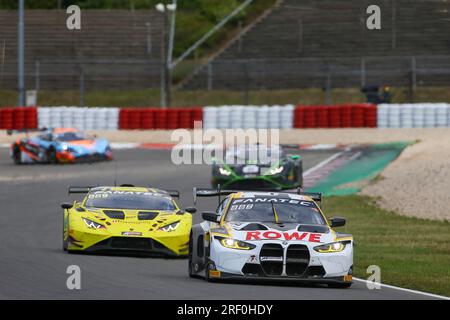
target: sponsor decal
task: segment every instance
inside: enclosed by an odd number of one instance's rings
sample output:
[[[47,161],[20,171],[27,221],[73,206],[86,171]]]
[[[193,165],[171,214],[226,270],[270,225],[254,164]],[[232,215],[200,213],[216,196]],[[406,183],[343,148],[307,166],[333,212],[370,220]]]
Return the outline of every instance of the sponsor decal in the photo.
[[[134,225],[147,224],[151,224],[155,222],[151,220],[133,221],[128,221],[113,219],[115,220],[111,220],[112,223],[124,224],[129,225],[133,224]]]
[[[124,232],[122,232],[122,235],[125,236],[142,236],[142,232],[128,231]]]
[[[146,196],[159,197],[164,198],[171,199],[170,195],[162,193],[152,192],[148,191],[144,192],[140,191],[132,191],[112,190],[101,190],[97,191],[92,191],[88,196],[89,199],[106,198],[107,198],[112,195],[127,195]]]
[[[292,241],[290,240],[299,241],[303,241],[321,243],[321,234],[316,233],[302,232],[289,232],[267,231],[264,232],[260,231],[249,231],[246,235],[246,240],[279,240]]]
[[[256,198],[245,198],[235,199],[233,202],[234,205],[241,204],[251,204],[266,203],[270,203],[272,202],[276,204],[278,203],[283,204],[288,204],[314,207],[314,203],[310,201],[301,200],[286,198],[281,198],[260,197]]]
[[[262,261],[268,261],[277,262],[281,262],[283,261],[283,257],[276,257],[264,256],[259,259]]]
[[[247,165],[249,166],[245,166],[242,170],[244,174],[255,174],[259,173],[259,167],[256,165]]]

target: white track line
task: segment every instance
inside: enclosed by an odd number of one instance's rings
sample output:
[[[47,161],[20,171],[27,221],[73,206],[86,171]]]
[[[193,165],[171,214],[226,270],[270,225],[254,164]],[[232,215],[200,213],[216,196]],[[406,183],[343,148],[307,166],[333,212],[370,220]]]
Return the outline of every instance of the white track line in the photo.
[[[426,296],[438,299],[450,300],[450,297],[447,297],[439,295],[424,292],[410,289],[403,288],[385,284],[380,284],[382,288],[383,287],[401,291],[412,293],[414,294]],[[321,168],[337,158],[345,152],[339,152],[321,162],[320,163],[304,172],[304,177],[310,175],[317,170]],[[355,278],[354,276],[353,280],[361,282],[368,283],[369,281],[363,279]],[[361,153],[360,152],[353,155],[351,159],[354,159],[358,157]]]
[[[139,147],[140,144],[138,143],[114,143],[114,142],[110,144],[112,149],[119,150],[135,149]]]
[[[339,152],[321,162],[315,166],[309,169],[303,173],[303,176],[306,177],[312,173],[313,172],[321,168],[337,158],[345,152]]]
[[[407,292],[415,294],[420,295],[426,296],[438,299],[449,300],[450,300],[450,297],[443,296],[429,293],[415,290],[403,288],[395,286],[384,284],[380,284],[381,287],[383,287],[396,290]],[[373,284],[374,283],[363,279],[353,277],[353,281],[354,280],[365,283],[369,283]]]

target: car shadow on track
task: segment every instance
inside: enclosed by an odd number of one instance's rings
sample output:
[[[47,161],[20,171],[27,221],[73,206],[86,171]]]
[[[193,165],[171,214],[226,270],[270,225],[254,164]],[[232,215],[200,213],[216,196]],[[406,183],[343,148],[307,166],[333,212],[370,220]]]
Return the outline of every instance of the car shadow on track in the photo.
[[[127,252],[90,252],[75,251],[71,252],[62,252],[69,255],[98,256],[110,257],[129,258],[153,259],[165,260],[187,260],[187,256],[174,256],[162,254],[154,253]]]

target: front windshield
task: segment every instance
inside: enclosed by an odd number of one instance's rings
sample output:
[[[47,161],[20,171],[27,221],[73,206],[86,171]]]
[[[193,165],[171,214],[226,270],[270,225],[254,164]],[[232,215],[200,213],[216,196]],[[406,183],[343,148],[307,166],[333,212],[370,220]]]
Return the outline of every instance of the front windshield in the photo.
[[[275,146],[270,147],[261,145],[248,145],[246,146],[241,146],[237,148],[230,148],[227,152],[225,157],[227,164],[242,163],[244,164],[249,163],[270,163],[275,162],[280,160],[283,155],[282,151],[279,147]]]
[[[63,133],[57,134],[55,136],[55,140],[64,142],[77,141],[84,140],[86,139],[85,135],[79,132],[67,132]]]
[[[99,191],[91,193],[87,196],[86,207],[95,208],[99,208],[141,210],[171,211],[176,210],[173,200],[170,197],[158,194],[147,192],[133,192],[111,191]]]
[[[296,200],[283,198],[275,198],[271,199],[267,198],[249,198],[247,199],[235,199],[231,204],[227,213],[225,220],[229,222],[258,222],[312,224],[313,225],[327,225],[316,204],[311,201]]]

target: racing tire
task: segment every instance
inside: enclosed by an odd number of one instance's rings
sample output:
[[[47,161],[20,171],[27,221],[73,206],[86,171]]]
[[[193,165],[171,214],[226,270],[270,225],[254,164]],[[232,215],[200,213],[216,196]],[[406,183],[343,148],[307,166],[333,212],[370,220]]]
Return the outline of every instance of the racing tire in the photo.
[[[208,257],[208,261],[205,266],[205,278],[207,282],[214,282],[217,280],[215,279],[210,277],[209,272],[211,263]]]
[[[331,283],[333,284],[328,284],[328,288],[342,289],[346,289],[351,287],[352,285],[352,283]]]
[[[210,247],[208,248],[205,247],[204,249],[205,255],[205,262],[206,260],[205,267],[205,278],[207,282],[214,282],[217,280],[215,279],[210,277],[209,270],[211,269],[210,266],[212,265],[212,261],[210,261]]]
[[[21,148],[17,145],[15,145],[13,149],[13,159],[14,163],[18,165],[22,164],[22,157],[20,149]]]
[[[297,170],[297,174],[296,181],[297,181],[300,188],[304,187],[303,186],[303,164],[304,163],[300,162]]]
[[[47,159],[49,164],[58,164],[57,156],[56,154],[56,150],[52,148],[52,149],[49,150],[47,155]]]
[[[68,238],[66,241],[64,238],[64,222],[63,220],[62,233],[62,247],[63,251],[68,252],[68,247],[69,243]]]
[[[194,278],[196,278],[197,277],[195,273],[193,271],[193,242],[192,233],[189,240],[188,263],[188,269],[189,277]]]
[[[64,240],[64,234],[63,237],[63,243],[62,245],[63,251],[68,252],[68,241],[66,240]]]

